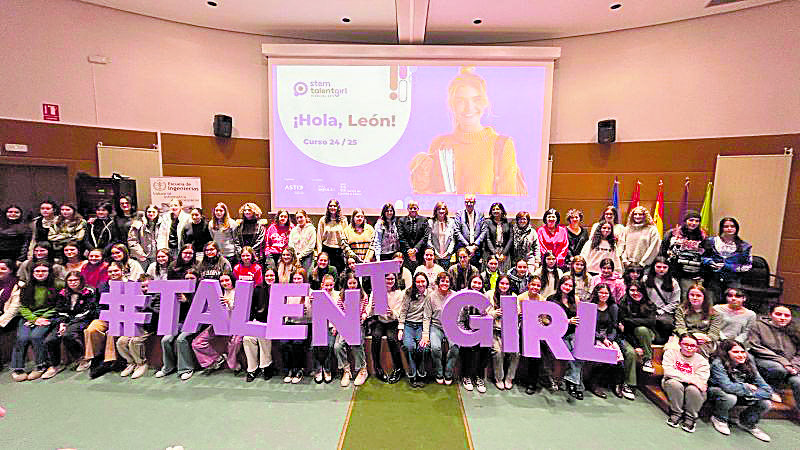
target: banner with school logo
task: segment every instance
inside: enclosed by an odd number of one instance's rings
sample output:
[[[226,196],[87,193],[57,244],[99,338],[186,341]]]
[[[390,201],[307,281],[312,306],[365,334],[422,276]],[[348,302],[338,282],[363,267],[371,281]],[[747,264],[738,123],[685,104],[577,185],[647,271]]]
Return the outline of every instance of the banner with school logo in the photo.
[[[161,211],[168,210],[170,202],[174,199],[182,200],[184,209],[195,207],[201,207],[201,179],[198,177],[150,177],[151,202],[159,207]]]

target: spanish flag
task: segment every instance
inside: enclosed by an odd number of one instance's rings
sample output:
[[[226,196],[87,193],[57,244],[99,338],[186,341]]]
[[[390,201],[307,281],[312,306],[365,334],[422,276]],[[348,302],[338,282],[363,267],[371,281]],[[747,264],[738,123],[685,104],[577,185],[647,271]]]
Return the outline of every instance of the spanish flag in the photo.
[[[664,212],[664,201],[663,184],[663,180],[659,180],[658,187],[658,191],[657,198],[654,209],[653,219],[658,231],[661,238],[663,239],[664,221],[663,222]]]

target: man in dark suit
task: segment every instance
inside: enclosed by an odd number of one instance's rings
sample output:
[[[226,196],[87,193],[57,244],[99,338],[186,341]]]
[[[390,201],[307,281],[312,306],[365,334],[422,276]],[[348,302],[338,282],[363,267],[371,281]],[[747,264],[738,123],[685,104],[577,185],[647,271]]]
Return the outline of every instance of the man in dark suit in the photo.
[[[412,200],[407,203],[408,216],[399,218],[397,223],[401,251],[406,255],[404,265],[413,273],[417,266],[423,263],[423,256],[430,230],[427,218],[419,216],[419,206],[416,201]]]
[[[480,268],[481,247],[486,234],[486,230],[484,226],[484,214],[475,209],[476,198],[474,194],[467,194],[465,197],[465,209],[458,211],[454,218],[456,223],[456,228],[455,235],[457,242],[457,248],[465,247],[470,254],[470,263],[475,266]]]

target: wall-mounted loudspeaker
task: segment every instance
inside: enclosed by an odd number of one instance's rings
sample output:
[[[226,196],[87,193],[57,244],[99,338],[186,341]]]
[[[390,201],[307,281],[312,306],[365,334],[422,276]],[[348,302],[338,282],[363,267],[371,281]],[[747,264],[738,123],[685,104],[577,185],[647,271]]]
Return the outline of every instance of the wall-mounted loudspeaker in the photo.
[[[615,142],[616,138],[616,123],[615,119],[609,119],[607,120],[603,120],[598,122],[598,143],[602,144],[606,144],[610,143]]]
[[[214,135],[218,137],[230,138],[232,134],[232,117],[225,115],[219,114],[214,116],[213,129]]]

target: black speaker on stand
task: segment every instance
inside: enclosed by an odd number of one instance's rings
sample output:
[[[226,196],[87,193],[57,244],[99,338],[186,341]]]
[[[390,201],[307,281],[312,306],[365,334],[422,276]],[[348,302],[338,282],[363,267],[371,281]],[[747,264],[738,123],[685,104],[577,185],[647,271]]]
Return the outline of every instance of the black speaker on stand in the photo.
[[[598,122],[598,143],[603,144],[607,144],[615,142],[616,138],[616,119],[609,119],[607,120],[603,120]]]
[[[213,129],[214,135],[217,137],[230,138],[232,135],[232,117],[225,115],[219,114],[214,116]]]

